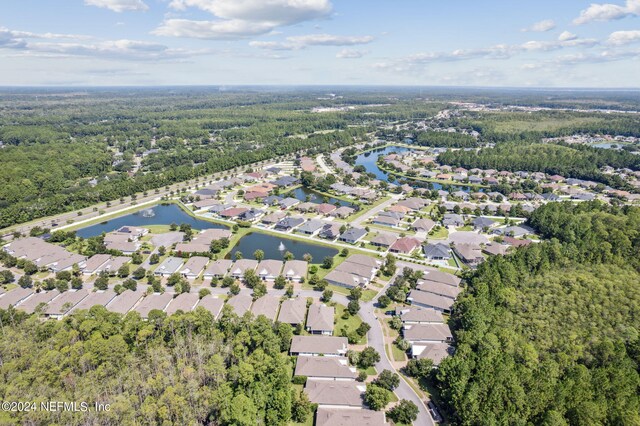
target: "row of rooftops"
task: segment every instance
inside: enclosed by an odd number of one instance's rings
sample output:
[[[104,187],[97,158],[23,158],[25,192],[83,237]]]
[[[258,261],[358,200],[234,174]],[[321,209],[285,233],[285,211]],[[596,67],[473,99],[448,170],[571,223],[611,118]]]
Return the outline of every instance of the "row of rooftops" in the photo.
[[[179,310],[187,312],[201,306],[208,310],[216,317],[220,314],[224,300],[210,295],[200,299],[196,293],[184,293],[177,295],[170,293],[153,293],[148,295],[142,290],[126,290],[119,295],[110,289],[102,291],[91,291],[87,289],[72,290],[61,293],[57,290],[36,292],[27,288],[18,288],[0,295],[0,309],[6,309],[11,306],[29,313],[35,312],[39,307],[44,306],[42,312],[45,316],[58,319],[78,310],[89,309],[93,306],[100,305],[113,312],[124,314],[130,311],[138,312],[145,319],[151,310],[161,310],[171,315]]]
[[[18,288],[0,294],[0,309],[6,309],[13,305],[16,309],[31,313],[43,306],[42,312],[45,316],[59,319],[72,312],[98,305],[103,306],[110,311],[122,314],[132,311],[138,312],[145,319],[151,310],[160,310],[170,315],[180,311],[189,312],[200,306],[208,310],[217,318],[225,302],[223,298],[219,298],[209,295],[200,299],[198,293],[183,293],[178,295],[171,293],[154,293],[147,295],[144,290],[126,290],[119,295],[110,289],[102,291],[91,291],[87,289],[73,290],[61,293],[57,290],[36,292],[27,288]],[[307,304],[304,298],[287,299],[281,303],[280,298],[268,294],[254,301],[248,294],[242,293],[228,299],[226,302],[237,315],[241,316],[250,311],[256,316],[263,315],[271,320],[295,325],[307,323],[307,328],[313,332],[333,332],[334,309],[318,303],[312,304],[307,318]]]
[[[176,257],[168,257],[153,271],[157,275],[168,276],[178,272],[188,278],[196,278],[202,274],[205,279],[220,278],[229,275],[236,278],[240,278],[249,270],[253,270],[262,278],[266,280],[272,280],[281,275],[288,280],[299,281],[307,275],[308,262],[300,260],[290,260],[284,262],[280,260],[266,259],[259,262],[253,259],[241,259],[234,261],[227,259],[222,259],[211,261],[208,257],[194,256],[186,259]]]

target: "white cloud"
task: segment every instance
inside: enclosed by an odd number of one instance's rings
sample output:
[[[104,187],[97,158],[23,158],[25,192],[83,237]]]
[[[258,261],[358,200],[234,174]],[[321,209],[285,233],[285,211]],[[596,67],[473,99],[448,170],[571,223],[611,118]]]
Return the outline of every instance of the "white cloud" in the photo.
[[[565,31],[561,33],[558,38],[559,41],[567,41],[574,40],[578,38],[577,35],[574,34],[568,31]]]
[[[158,35],[207,39],[239,39],[268,33],[281,26],[287,26],[328,17],[333,9],[330,0],[173,0],[170,4],[171,8],[180,11],[190,8],[196,8],[210,13],[217,19],[209,21],[194,21],[182,19],[167,19],[152,33]]]
[[[546,32],[551,30],[555,28],[556,26],[555,22],[552,20],[544,20],[535,23],[529,27],[522,29],[523,32]]]
[[[141,0],[85,0],[85,5],[94,6],[111,10],[118,13],[126,11],[145,11],[149,9],[147,5]]]
[[[624,6],[610,3],[598,4],[592,4],[585,10],[581,11],[580,16],[572,21],[577,25],[585,24],[595,21],[608,21],[620,19],[630,16],[636,16],[640,15],[640,0],[627,0]]]
[[[617,31],[612,33],[608,38],[607,43],[613,45],[623,45],[635,42],[640,41],[640,30],[633,30],[629,31]]]
[[[248,44],[253,47],[272,50],[300,50],[310,46],[349,46],[367,44],[375,39],[371,36],[342,36],[326,34],[311,34],[309,35],[295,36],[287,37],[285,42],[263,41],[253,41]]]
[[[267,23],[253,23],[246,21],[237,20],[219,21],[197,21],[182,19],[170,19],[163,22],[161,26],[152,31],[152,34],[161,36],[182,37],[219,40],[230,39],[238,39],[265,34],[272,30],[273,26]]]
[[[344,49],[342,50],[336,54],[336,58],[343,59],[357,59],[362,57],[368,53],[367,51],[363,51],[351,49]]]
[[[91,37],[75,35],[46,33],[40,34],[22,31],[15,31],[0,27],[0,48],[17,50],[24,54],[35,56],[57,57],[74,56],[105,58],[142,61],[151,60],[171,60],[212,53],[208,50],[190,50],[170,48],[162,44],[124,39],[87,42]]]
[[[31,43],[27,46],[29,51],[71,56],[81,56],[127,60],[144,61],[156,61],[180,59],[201,54],[210,53],[203,51],[189,51],[182,49],[173,49],[161,44],[123,39],[121,40],[111,40],[88,44],[80,43]]]
[[[460,49],[448,52],[427,52],[410,55],[392,60],[374,64],[374,68],[386,70],[392,70],[400,72],[413,70],[418,67],[423,67],[430,64],[437,63],[461,61],[465,61],[477,59],[485,59],[500,60],[509,59],[516,55],[530,53],[555,51],[567,48],[592,48],[600,43],[594,39],[580,39],[576,37],[568,40],[542,41],[531,41],[517,45],[512,45],[500,44],[485,48],[465,49]]]

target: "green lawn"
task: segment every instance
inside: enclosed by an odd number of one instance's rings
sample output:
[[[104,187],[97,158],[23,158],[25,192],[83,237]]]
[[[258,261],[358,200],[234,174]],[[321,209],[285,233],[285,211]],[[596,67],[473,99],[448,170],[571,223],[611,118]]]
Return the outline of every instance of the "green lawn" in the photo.
[[[435,231],[433,231],[429,234],[429,238],[434,239],[445,239],[448,237],[449,233],[447,229],[448,228],[442,227],[441,228]]]
[[[357,369],[360,373],[360,371],[364,371],[366,372],[368,376],[373,376],[377,375],[377,369],[376,371],[375,367],[371,366],[366,369],[358,368]]]
[[[361,216],[370,210],[388,200],[392,197],[386,196],[381,198],[372,204],[368,205],[363,205],[361,206],[361,210],[352,215],[348,218],[348,221],[351,221]]]
[[[398,362],[406,361],[406,354],[394,344],[391,345],[392,354],[394,361],[400,361]]]
[[[346,308],[345,306],[336,303],[334,307],[335,307],[335,316],[334,335],[339,336],[342,334],[342,329],[346,327],[347,333],[348,333],[357,329],[361,325],[363,321],[359,315],[351,316],[347,319],[342,319],[342,315]],[[366,334],[355,344],[366,344],[367,340]]]

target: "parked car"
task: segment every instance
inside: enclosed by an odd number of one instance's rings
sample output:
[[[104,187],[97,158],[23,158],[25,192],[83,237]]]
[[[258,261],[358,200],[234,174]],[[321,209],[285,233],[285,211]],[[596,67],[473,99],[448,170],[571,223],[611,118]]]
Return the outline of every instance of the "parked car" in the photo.
[[[437,408],[433,402],[428,400],[427,405],[428,409],[431,416],[436,423],[439,423],[443,421],[443,420]]]

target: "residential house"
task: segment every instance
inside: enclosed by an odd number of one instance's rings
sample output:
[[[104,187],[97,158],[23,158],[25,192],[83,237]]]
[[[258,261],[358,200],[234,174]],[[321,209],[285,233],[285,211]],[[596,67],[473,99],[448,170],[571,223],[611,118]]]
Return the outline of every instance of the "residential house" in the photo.
[[[484,217],[476,217],[473,221],[473,226],[475,230],[480,231],[491,228],[497,224],[492,220]]]
[[[460,227],[464,226],[465,222],[461,215],[457,214],[445,214],[442,221],[444,226],[448,227],[452,226],[453,227]]]
[[[249,311],[252,304],[253,300],[251,296],[247,294],[239,294],[234,296],[229,299],[225,302],[230,306],[231,306],[234,313],[239,316],[243,316],[247,312]]]
[[[390,252],[395,253],[405,254],[409,254],[419,247],[421,243],[418,239],[411,237],[402,237],[397,240],[389,249]]]
[[[440,323],[445,323],[444,318],[441,312],[429,308],[409,307],[401,306],[403,307],[396,307],[395,315],[400,317],[400,318],[404,324],[417,324]]]
[[[355,381],[358,375],[357,371],[355,367],[350,367],[347,359],[340,357],[297,357],[294,376],[300,376],[307,377],[307,379],[320,380]]]
[[[300,200],[299,200],[295,198],[289,197],[281,200],[278,204],[281,209],[285,210],[297,205],[300,204]]]
[[[304,391],[308,397],[310,402],[316,404],[320,407],[337,408],[341,407],[348,408],[361,408],[363,405],[363,395],[366,388],[366,384],[353,381],[333,381],[308,379],[305,385]]]
[[[384,411],[376,411],[365,409],[355,409],[331,408],[320,406],[316,411],[315,426],[385,426],[389,424],[386,420]]]
[[[295,228],[305,222],[305,219],[301,217],[286,217],[277,222],[274,229],[281,231],[289,231]]]
[[[236,219],[242,214],[249,210],[249,209],[242,207],[233,207],[222,211],[218,213],[219,216],[226,219]]]
[[[404,325],[402,330],[404,339],[413,344],[416,343],[451,343],[453,340],[453,336],[448,325],[443,323],[432,323],[428,324],[418,324]]]
[[[339,236],[339,240],[345,242],[352,244],[355,244],[367,234],[367,230],[360,228],[349,228],[343,233]]]
[[[314,303],[309,308],[306,324],[306,330],[312,334],[319,334],[329,336],[333,335],[335,308],[318,303]]]
[[[323,204],[318,204],[316,205],[316,209],[317,213],[324,215],[328,215],[338,209],[335,205],[326,203],[321,203]]]
[[[375,246],[387,248],[391,246],[398,239],[398,235],[389,233],[382,232],[378,232],[376,236],[370,239],[369,243]]]
[[[345,206],[341,206],[333,211],[329,214],[330,216],[344,219],[352,215],[355,211],[355,209],[351,207]]]
[[[203,271],[209,262],[210,258],[199,256],[195,256],[189,258],[185,264],[180,270],[180,274],[189,279],[196,279]]]
[[[453,286],[442,283],[435,281],[425,280],[418,281],[416,289],[422,291],[432,293],[441,296],[450,298],[455,300],[462,290],[460,287]]]
[[[121,314],[125,314],[131,310],[145,294],[145,292],[143,289],[139,289],[135,291],[130,290],[126,290],[122,293],[114,297],[106,306],[109,311]]]
[[[308,262],[300,260],[289,260],[285,262],[282,272],[283,275],[287,280],[295,282],[300,282],[305,279],[307,274]]]
[[[335,240],[340,234],[341,225],[337,223],[330,223],[323,226],[323,227],[318,234],[319,237],[324,239]]]
[[[398,227],[400,224],[400,220],[397,219],[392,217],[386,216],[382,216],[378,215],[378,216],[373,219],[372,218],[372,223],[378,225],[392,227]]]
[[[146,296],[135,306],[132,310],[140,314],[141,318],[148,319],[150,311],[163,311],[167,306],[173,297],[173,294],[166,292],[168,293],[153,293]]]
[[[435,222],[430,219],[429,219],[423,218],[425,219],[418,219],[413,222],[410,228],[416,232],[424,232],[428,233],[429,232],[434,228],[435,224]]]
[[[230,259],[220,259],[215,261],[211,262],[204,272],[203,277],[205,279],[219,278],[223,278],[227,274],[233,263]]]
[[[216,320],[221,313],[224,303],[224,299],[216,297],[212,295],[208,295],[199,300],[199,301],[195,308],[201,307],[205,309],[211,313]]]
[[[286,213],[281,211],[279,211],[264,216],[261,220],[261,223],[268,226],[271,225],[275,224],[281,220],[285,217],[286,217]]]
[[[167,277],[179,271],[183,265],[183,259],[176,257],[168,257],[154,270],[154,274],[157,275]]]
[[[437,367],[446,358],[454,354],[454,348],[448,343],[435,342],[431,343],[417,342],[411,345],[411,357],[415,359],[429,359],[433,361],[433,365]]]
[[[454,304],[454,300],[453,299],[427,292],[416,290],[412,290],[407,297],[407,301],[414,305],[415,305],[427,308],[431,308],[444,313],[450,313]]]
[[[242,278],[247,270],[255,270],[258,265],[258,261],[251,259],[240,259],[236,261],[230,269],[230,275],[237,279]]]
[[[433,244],[431,243],[424,246],[423,250],[426,259],[434,261],[447,261],[452,258],[451,250],[449,246],[443,243],[437,243]]]
[[[197,293],[182,293],[173,298],[169,303],[164,309],[164,312],[168,315],[174,314],[179,311],[185,312],[189,312],[193,310],[199,302],[199,298]]]
[[[294,356],[345,356],[348,348],[348,342],[346,337],[324,336],[293,336],[290,348],[290,354]]]
[[[258,265],[256,270],[259,277],[263,280],[268,281],[274,281],[275,279],[280,273],[283,267],[283,262],[279,260],[267,259],[261,261]]]
[[[314,235],[320,231],[326,224],[326,223],[320,220],[312,219],[299,226],[295,231],[308,235]]]
[[[449,273],[443,272],[439,270],[435,269],[428,269],[423,272],[423,278],[427,280],[438,282],[453,286],[459,286],[461,282],[461,278]]]
[[[81,289],[79,290],[70,290],[61,294],[49,303],[43,313],[46,317],[56,319],[61,319],[65,316],[80,302],[89,295],[89,289]]]
[[[295,299],[287,299],[282,302],[278,317],[279,322],[295,326],[299,324],[304,324],[307,310],[306,299],[304,298],[297,298]]]
[[[482,251],[478,246],[467,244],[458,244],[453,247],[455,252],[460,258],[464,263],[471,267],[475,267],[484,261],[484,256],[482,255]]]
[[[259,298],[254,301],[251,307],[251,311],[255,317],[262,315],[271,320],[271,321],[275,321],[278,313],[278,309],[280,306],[280,299],[275,296],[267,294]]]

